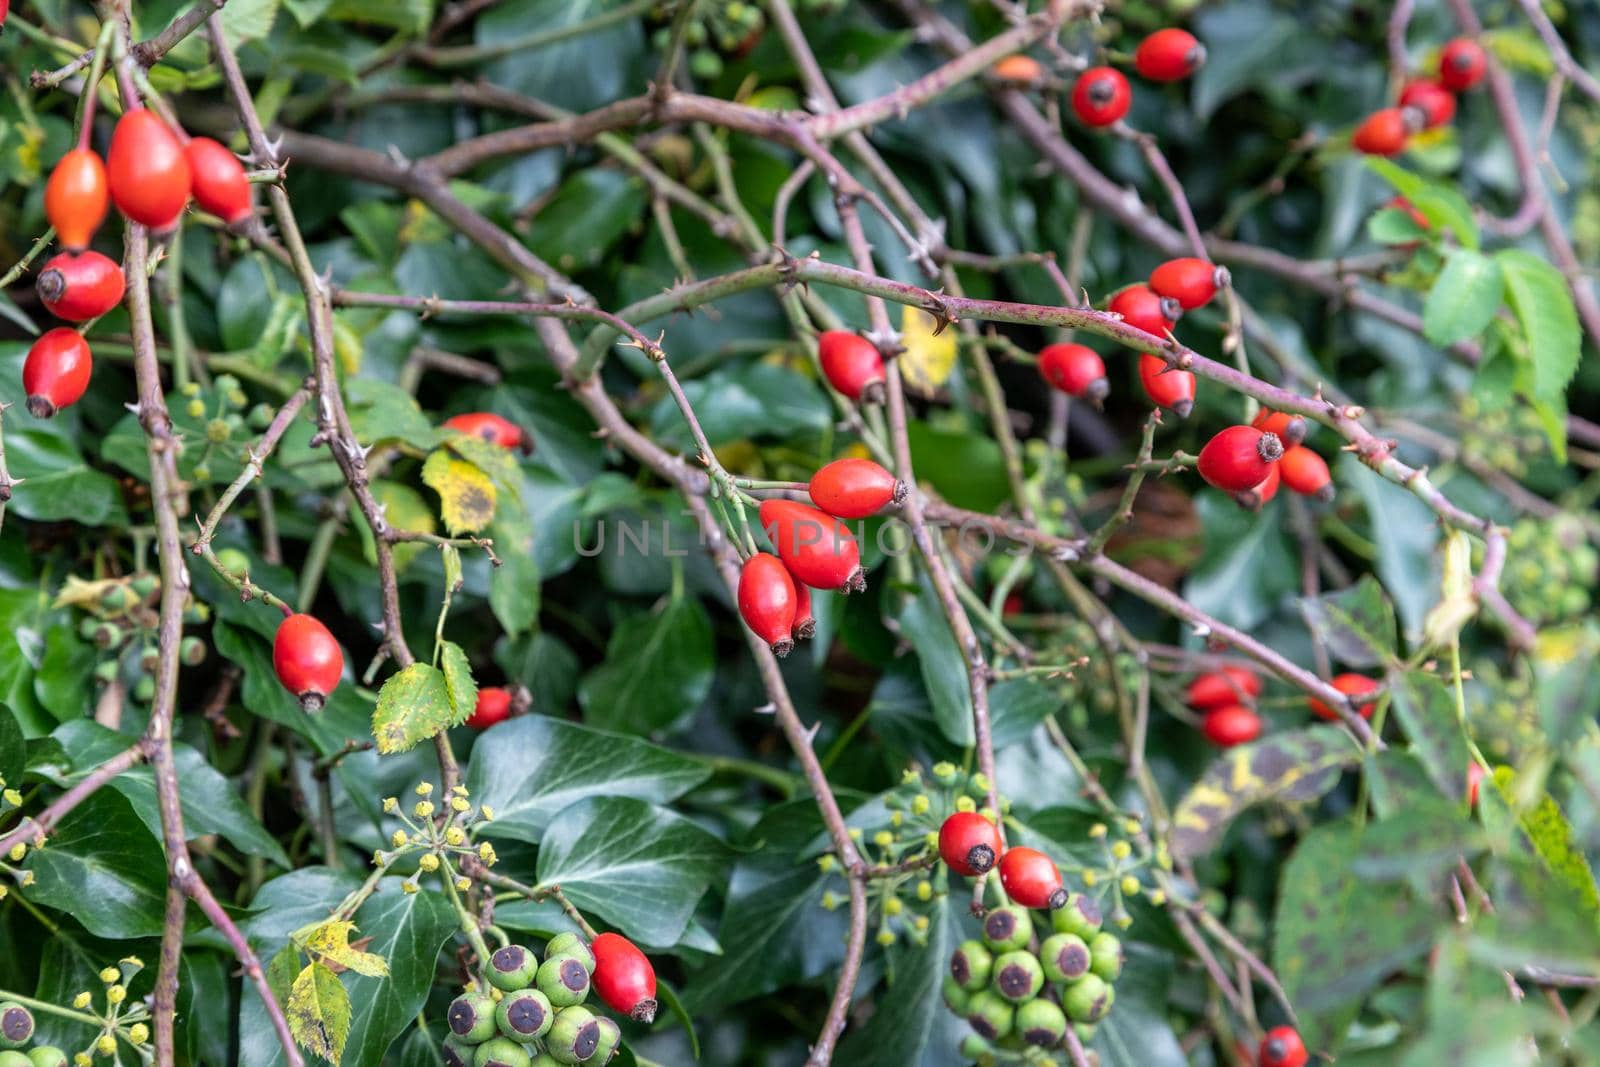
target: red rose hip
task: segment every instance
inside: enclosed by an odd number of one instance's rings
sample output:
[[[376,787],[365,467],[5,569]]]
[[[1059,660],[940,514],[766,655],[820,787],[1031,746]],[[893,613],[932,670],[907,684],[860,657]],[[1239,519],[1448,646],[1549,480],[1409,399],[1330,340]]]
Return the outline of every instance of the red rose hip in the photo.
[[[1079,120],[1089,127],[1100,128],[1114,124],[1126,114],[1131,102],[1131,91],[1125,77],[1114,68],[1101,66],[1086,70],[1075,82],[1071,97],[1072,107]]]
[[[1241,705],[1229,705],[1206,711],[1202,721],[1202,731],[1209,740],[1220,747],[1231,747],[1254,740],[1260,736],[1262,727],[1261,720],[1255,712]]]
[[[1013,902],[1028,908],[1041,909],[1057,909],[1067,904],[1068,894],[1063,885],[1060,873],[1054,862],[1042,852],[1028,847],[1015,847],[1006,850],[1000,859],[999,868],[1002,887]]]
[[[1474,41],[1459,37],[1445,45],[1441,52],[1439,62],[1439,79],[1445,88],[1455,91],[1466,90],[1475,87],[1482,79],[1487,69],[1487,57],[1482,47]]]
[[[1250,424],[1259,430],[1276,434],[1285,446],[1297,445],[1304,440],[1308,427],[1305,419],[1297,415],[1293,415],[1262,408]]]
[[[758,553],[745,562],[741,570],[737,594],[738,609],[747,626],[779,656],[785,656],[793,647],[792,633],[795,625],[796,597],[794,582],[784,564],[776,557],[766,553]]]
[[[1239,506],[1250,511],[1258,511],[1276,496],[1281,483],[1280,464],[1272,464],[1267,476],[1261,483],[1249,490],[1232,494]]]
[[[1137,46],[1134,58],[1135,67],[1140,75],[1152,81],[1167,82],[1182,80],[1195,72],[1205,61],[1206,49],[1191,33],[1179,28],[1169,27],[1154,31]]]
[[[1358,697],[1379,689],[1380,683],[1365,676],[1353,673],[1343,673],[1331,679],[1329,684],[1336,690],[1348,696]],[[1309,704],[1311,709],[1318,717],[1329,720],[1336,720],[1340,717],[1334,709],[1315,697],[1310,697]],[[1370,719],[1375,709],[1375,702],[1359,704],[1357,711],[1363,719]]]
[[[1302,445],[1297,445],[1285,451],[1279,464],[1281,471],[1283,484],[1296,493],[1325,501],[1332,500],[1334,493],[1330,471],[1325,461],[1317,453]]]
[[[46,332],[31,346],[25,360],[22,374],[27,410],[36,417],[48,418],[80,399],[88,386],[92,370],[92,356],[88,344],[78,332],[69,328],[59,327]]]
[[[1187,692],[1187,704],[1196,710],[1205,711],[1250,700],[1260,695],[1264,686],[1261,680],[1253,671],[1243,667],[1227,666],[1220,670],[1200,674],[1191,683]]]
[[[795,592],[796,601],[795,618],[792,633],[795,641],[808,640],[815,636],[817,623],[813,611],[811,591],[805,583],[795,579],[790,575]]]
[[[503,448],[528,451],[530,443],[520,427],[499,415],[486,412],[475,412],[453,416],[443,423],[444,428],[473,436]]]
[[[98,154],[87,148],[75,148],[64,155],[52,172],[45,189],[45,212],[64,250],[79,252],[86,248],[108,212],[109,202],[106,170]]]
[[[1105,366],[1099,354],[1085,345],[1074,343],[1057,343],[1045,347],[1039,354],[1039,370],[1045,381],[1054,388],[1073,397],[1084,398],[1098,404],[1109,392]]]
[[[1355,149],[1366,154],[1387,157],[1399,154],[1405,147],[1410,131],[1409,124],[1401,108],[1386,108],[1373,113],[1365,119],[1352,135],[1352,144]]]
[[[939,855],[953,872],[970,877],[981,875],[992,869],[999,858],[1003,847],[998,827],[988,819],[976,812],[957,811],[948,817],[941,826],[939,833]]]
[[[873,344],[856,334],[846,331],[826,331],[820,335],[818,342],[819,358],[825,376],[834,389],[851,400],[872,403],[881,403],[885,400],[886,376],[881,355]]]
[[[1196,386],[1196,379],[1192,372],[1171,367],[1160,357],[1146,353],[1139,356],[1139,373],[1141,383],[1149,399],[1159,407],[1172,411],[1181,418],[1186,418],[1193,408]]]
[[[1456,100],[1454,95],[1437,82],[1430,79],[1414,79],[1406,84],[1399,95],[1398,102],[1401,108],[1414,108],[1422,118],[1423,128],[1432,128],[1448,123],[1455,114]]]
[[[1304,1067],[1308,1060],[1308,1053],[1298,1032],[1290,1026],[1280,1026],[1269,1031],[1265,1034],[1259,1049],[1259,1067]]]
[[[168,230],[175,224],[188,202],[192,180],[190,165],[178,138],[164,121],[146,108],[141,106],[129,109],[117,123],[107,157],[110,197],[127,218],[158,232]]]
[[[125,289],[125,281],[121,265],[101,253],[91,250],[78,253],[61,253],[45,263],[36,281],[36,290],[44,306],[58,317],[68,321],[81,322],[101,316],[121,302]]]
[[[238,157],[217,141],[206,137],[195,137],[183,149],[191,174],[191,193],[201,208],[221,218],[230,226],[236,225],[252,215],[252,195],[250,182]]]
[[[1153,271],[1149,280],[1149,288],[1161,297],[1175,299],[1184,310],[1193,310],[1209,302],[1226,277],[1225,270],[1197,257],[1185,257],[1166,261]]]
[[[317,711],[325,704],[327,696],[336,688],[342,676],[343,656],[337,641],[319,620],[307,614],[294,614],[285,618],[276,632],[273,650],[274,667],[280,681],[299,701],[305,711]]]
[[[1226,492],[1243,492],[1260,484],[1268,475],[1271,465],[1283,457],[1282,443],[1274,433],[1265,433],[1250,426],[1238,425],[1224,429],[1210,439],[1200,452],[1197,467],[1203,479],[1213,486]]]
[[[465,725],[476,730],[484,730],[509,718],[511,714],[512,696],[508,689],[501,687],[483,687],[478,690],[474,711],[465,721]]]
[[[809,484],[809,494],[816,506],[834,517],[852,519],[863,518],[874,514],[889,504],[903,501],[907,492],[907,486],[879,464],[868,459],[851,457],[835,461],[816,471]]]
[[[607,932],[596,937],[590,946],[595,962],[592,978],[593,989],[608,1006],[640,1023],[652,1023],[657,1011],[655,972],[646,955],[629,940],[617,934]]]
[[[1146,285],[1136,284],[1122,289],[1112,297],[1108,304],[1108,310],[1121,316],[1127,325],[1158,338],[1164,339],[1182,313],[1182,306],[1177,300],[1163,297]]]
[[[813,507],[787,500],[766,500],[759,507],[761,525],[776,549],[778,555],[794,578],[814,588],[856,590],[865,589],[865,576],[860,564],[859,547],[849,529],[833,517]]]

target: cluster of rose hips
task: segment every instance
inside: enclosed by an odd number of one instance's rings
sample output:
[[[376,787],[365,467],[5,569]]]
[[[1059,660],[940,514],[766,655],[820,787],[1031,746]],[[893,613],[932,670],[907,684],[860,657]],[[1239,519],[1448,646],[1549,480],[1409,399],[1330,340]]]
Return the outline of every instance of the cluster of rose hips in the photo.
[[[61,597],[87,612],[79,624],[79,635],[97,648],[100,658],[93,675],[100,684],[110,684],[122,676],[131,651],[137,652],[127,670],[138,672],[130,693],[137,702],[148,703],[154,696],[154,674],[159,658],[157,640],[160,581],[156,574],[141,572],[133,575],[68,586]],[[183,636],[179,645],[179,658],[185,665],[196,666],[206,661],[207,643],[196,635]],[[210,618],[210,609],[204,602],[189,598],[184,611],[184,623],[203,624]]]
[[[59,1047],[41,1044],[26,1048],[35,1035],[35,1020],[27,1007],[14,1001],[0,1001],[0,1067],[89,1067],[98,1055],[119,1063],[118,1048],[119,1039],[132,1047],[145,1064],[154,1058],[148,1047],[150,1013],[143,1001],[127,999],[130,980],[145,967],[140,959],[130,956],[100,971],[99,976],[104,984],[104,1010],[94,1015],[81,1014],[91,1008],[94,998],[89,991],[79,992],[73,999],[71,1012],[45,1005],[39,1006],[77,1020],[98,1024],[100,1033],[88,1047],[69,1056]]]
[[[1187,705],[1202,715],[1201,730],[1216,745],[1226,748],[1256,740],[1262,732],[1262,720],[1253,707],[1263,688],[1262,680],[1253,670],[1239,666],[1225,666],[1219,670],[1202,673],[1193,679],[1186,693]],[[1380,689],[1380,683],[1364,675],[1345,671],[1329,680],[1331,687],[1348,696],[1361,697]],[[1317,717],[1331,721],[1338,721],[1338,713],[1318,698],[1309,697],[1308,707]],[[1361,703],[1357,710],[1362,718],[1371,718],[1376,702]]]
[[[1363,120],[1352,136],[1352,145],[1359,151],[1369,155],[1392,156],[1402,152],[1412,134],[1448,123],[1454,116],[1457,104],[1454,93],[1471,89],[1480,83],[1487,69],[1487,57],[1482,47],[1473,40],[1459,38],[1449,42],[1440,52],[1436,78],[1418,77],[1407,81],[1400,92],[1397,105],[1376,111]]]
[[[443,1045],[445,1067],[552,1067],[584,1063],[598,1065],[608,1063],[621,1048],[621,1030],[616,1022],[583,1006],[592,989],[607,1006],[640,1022],[652,1022],[656,1012],[656,978],[647,957],[627,939],[613,933],[602,933],[590,944],[574,932],[559,933],[546,944],[542,961],[531,948],[511,943],[494,950],[484,970],[487,986],[464,993],[451,1002],[446,1016],[450,1032]]]
[[[738,610],[747,625],[780,656],[786,655],[797,641],[813,636],[815,629],[810,590],[860,591],[866,587],[857,539],[841,519],[861,520],[905,499],[907,487],[882,466],[865,458],[842,458],[816,471],[807,486],[815,507],[784,499],[766,499],[758,505],[760,524],[777,553],[753,552],[742,564],[737,595]],[[871,345],[852,334],[841,334],[867,346]]]
[[[45,210],[63,251],[44,264],[35,283],[41,301],[55,316],[70,322],[87,322],[107,313],[122,300],[126,283],[119,263],[88,247],[114,202],[125,217],[162,235],[174,229],[190,199],[233,226],[252,214],[250,182],[240,161],[221,144],[208,138],[190,138],[142,105],[130,106],[117,123],[105,161],[87,144],[91,123],[86,115],[79,144],[60,159],[45,186]],[[31,346],[22,371],[29,412],[45,419],[82,398],[92,373],[92,354],[80,332],[60,326],[45,333]]]
[[[1186,79],[1202,66],[1207,55],[1204,46],[1191,34],[1179,28],[1164,28],[1151,34],[1140,43],[1134,55],[1134,67],[1142,77],[1155,82],[1173,82]],[[1121,120],[1129,109],[1132,99],[1131,89],[1125,76],[1112,66],[1097,66],[1084,71],[1077,79],[1072,89],[1071,102],[1075,114],[1084,125],[1094,128],[1108,127]]]

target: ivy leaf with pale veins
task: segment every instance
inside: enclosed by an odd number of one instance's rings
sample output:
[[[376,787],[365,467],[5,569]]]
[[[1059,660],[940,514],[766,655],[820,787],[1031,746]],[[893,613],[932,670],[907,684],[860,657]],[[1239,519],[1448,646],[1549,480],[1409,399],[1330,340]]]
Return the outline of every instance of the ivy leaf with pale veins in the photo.
[[[1360,761],[1361,752],[1340,727],[1319,726],[1272,736],[1257,742],[1232,748],[1214,762],[1180,802],[1174,813],[1172,842],[1175,858],[1193,859],[1216,847],[1230,822],[1248,808],[1267,801],[1302,802],[1315,799],[1330,789],[1343,769]]]

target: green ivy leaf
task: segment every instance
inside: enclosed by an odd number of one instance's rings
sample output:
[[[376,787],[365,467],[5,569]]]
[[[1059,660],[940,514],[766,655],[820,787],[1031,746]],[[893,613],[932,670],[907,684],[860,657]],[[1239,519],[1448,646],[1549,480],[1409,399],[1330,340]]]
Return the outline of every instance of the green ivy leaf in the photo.
[[[902,937],[886,949],[886,986],[875,999],[876,1008],[866,1025],[847,1034],[839,1049],[838,1061],[862,1067],[898,1067],[926,1062],[930,1053],[935,1057],[958,1044],[967,1029],[965,1022],[952,1014],[941,1000],[941,985],[948,972],[948,962],[954,949],[967,935],[961,920],[965,905],[959,894],[941,894],[926,914],[929,921],[926,944],[919,945]]]
[[[407,751],[418,743],[433,737],[452,723],[454,711],[444,673],[428,664],[414,663],[389,678],[382,687],[372,721],[372,731],[379,753],[386,754]]]
[[[1497,260],[1463,247],[1452,252],[1429,292],[1423,311],[1424,335],[1431,343],[1442,347],[1477,336],[1488,326],[1501,305],[1504,286]]]
[[[916,597],[906,600],[900,614],[900,629],[915,651],[925,690],[941,733],[953,744],[969,747],[974,741],[973,711],[965,658],[950,628],[936,594],[929,583],[923,582]]]
[[[1309,627],[1334,659],[1355,667],[1373,667],[1387,663],[1397,655],[1397,629],[1394,608],[1379,582],[1370,575],[1362,575],[1354,585],[1318,597],[1302,600],[1300,606]]]
[[[606,661],[584,677],[577,692],[587,722],[598,727],[642,734],[664,729],[690,713],[706,699],[715,673],[714,647],[709,616],[698,600],[683,596],[669,601],[659,612],[633,616],[616,625],[607,644]]]
[[[69,813],[49,839],[47,847],[29,852],[22,866],[36,875],[35,885],[27,891],[28,899],[39,905],[66,912],[95,935],[112,939],[158,936],[162,933],[167,876],[161,845],[135,815],[129,802],[114,791],[100,790]]]

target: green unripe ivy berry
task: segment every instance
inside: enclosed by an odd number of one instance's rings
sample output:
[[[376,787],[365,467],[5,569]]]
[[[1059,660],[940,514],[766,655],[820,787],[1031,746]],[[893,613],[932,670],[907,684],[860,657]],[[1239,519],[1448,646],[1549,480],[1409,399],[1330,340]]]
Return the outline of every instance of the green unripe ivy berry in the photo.
[[[1052,928],[1057,932],[1074,934],[1087,941],[1099,932],[1104,918],[1099,905],[1092,897],[1076,892],[1069,895],[1066,904],[1051,913]]]
[[[188,624],[203,624],[210,619],[210,609],[208,605],[199,601],[191,601],[186,607],[184,613],[184,622]]]
[[[93,628],[91,639],[97,648],[108,649],[121,645],[125,637],[125,632],[114,623],[102,621]]]
[[[991,1041],[1003,1038],[1012,1032],[1016,1010],[1009,1002],[991,991],[985,990],[974,994],[968,1002],[967,1022],[977,1034]]]
[[[28,1009],[14,1002],[2,1002],[0,1006],[0,1048],[13,1049],[22,1047],[32,1038],[35,1027],[34,1020]]]
[[[1120,975],[1123,969],[1124,955],[1121,941],[1110,933],[1100,933],[1093,938],[1089,945],[1092,958],[1091,972],[1108,982],[1114,982]]]
[[[218,418],[213,418],[207,422],[205,430],[207,440],[213,443],[225,443],[231,438],[231,429],[225,420]]]
[[[714,79],[722,73],[723,67],[723,61],[717,53],[708,49],[702,48],[692,53],[690,61],[690,69],[696,77],[709,80]]]
[[[109,684],[117,679],[120,669],[119,664],[115,659],[98,662],[94,672],[96,680],[103,684]]]
[[[484,993],[470,992],[457,997],[450,1005],[447,1014],[447,1019],[451,1032],[463,1042],[475,1045],[486,1041],[496,1034],[495,1004],[491,997]]]
[[[544,1042],[546,1051],[561,1064],[574,1064],[583,1062],[592,1057],[600,1042],[600,1028],[593,1014],[582,1006],[569,1006],[558,1012],[553,1025]]]
[[[575,956],[582,961],[586,969],[592,973],[595,966],[595,958],[589,944],[576,932],[565,932],[556,935],[547,942],[544,959],[548,960],[559,955]]]
[[[504,991],[513,991],[525,989],[532,983],[537,972],[539,961],[532,951],[523,946],[513,944],[501,947],[492,953],[487,971],[487,977],[491,984]]]
[[[970,999],[969,992],[953,978],[947,977],[942,980],[941,988],[942,998],[947,1008],[954,1014],[958,1016],[965,1016]]]
[[[496,1008],[495,1019],[501,1034],[514,1040],[526,1042],[543,1036],[552,1027],[555,1010],[546,996],[538,990],[523,989],[506,995]]]
[[[219,550],[215,553],[217,561],[223,571],[237,578],[242,578],[248,573],[250,562],[248,555],[240,549],[230,547]]]
[[[1048,999],[1038,998],[1020,1006],[1017,1011],[1015,1027],[1026,1044],[1044,1048],[1056,1047],[1064,1038],[1068,1024],[1067,1016],[1058,1005]]]
[[[28,1055],[17,1051],[5,1051],[0,1053],[0,1067],[32,1067],[32,1061]]]
[[[983,941],[993,952],[1001,953],[1020,948],[1028,943],[1033,933],[1033,925],[1028,910],[1015,905],[1008,905],[988,911],[983,920]]]
[[[203,482],[209,481],[211,477],[211,471],[208,465],[204,464],[197,464],[193,471],[193,475],[196,481]]]
[[[966,1034],[959,1045],[960,1056],[981,1063],[993,1063],[995,1059],[995,1050],[993,1045],[981,1036],[977,1034]]]
[[[477,1048],[473,1060],[474,1067],[531,1067],[531,1057],[528,1051],[518,1042],[502,1037],[496,1037],[484,1043]]]
[[[248,397],[242,389],[233,389],[224,393],[224,397],[227,403],[236,408],[244,408],[248,403]]]
[[[70,1060],[63,1050],[54,1046],[38,1046],[28,1051],[28,1057],[33,1067],[69,1067]]]
[[[94,634],[101,621],[92,616],[87,616],[80,621],[78,631],[81,638],[91,641],[94,639]]]
[[[992,981],[994,990],[1011,1003],[1021,1003],[1033,999],[1044,984],[1044,973],[1039,961],[1034,955],[1024,949],[1005,953],[995,960]]]
[[[554,1007],[563,1008],[580,1004],[586,999],[590,988],[590,973],[579,957],[571,955],[560,955],[546,960],[537,970],[536,985]]]
[[[129,585],[119,585],[108,588],[100,597],[101,608],[110,613],[117,614],[128,610],[137,604],[141,596]]]
[[[247,421],[253,430],[261,431],[267,429],[276,413],[274,408],[270,404],[258,403],[248,412]]]
[[[190,418],[197,419],[204,418],[206,411],[206,407],[203,399],[195,398],[187,402],[185,410],[187,414]]]
[[[180,641],[179,653],[182,663],[188,666],[197,666],[205,661],[207,654],[207,645],[201,638],[193,636],[187,636]]]
[[[1097,975],[1091,973],[1082,977],[1067,988],[1063,1002],[1067,1013],[1075,1022],[1095,1023],[1102,1019],[1109,1011],[1114,1001],[1114,989]]]
[[[1073,1023],[1073,1029],[1080,1042],[1086,1046],[1092,1044],[1098,1028],[1093,1024],[1083,1023]]]
[[[977,991],[987,986],[992,972],[993,956],[982,942],[970,940],[961,944],[952,955],[950,962],[950,974],[954,981],[965,991]]]
[[[541,1052],[533,1058],[530,1067],[563,1067],[561,1062],[547,1052]]]
[[[225,393],[234,391],[241,388],[241,384],[239,379],[233,375],[229,374],[224,374],[217,377],[214,381],[214,386],[218,392]]]
[[[442,1047],[442,1055],[444,1067],[472,1067],[474,1056],[474,1050],[472,1046],[451,1035],[444,1040]]]
[[[587,1062],[588,1067],[597,1067],[607,1063],[615,1057],[621,1048],[622,1036],[620,1026],[607,1016],[596,1016],[596,1023],[599,1028],[600,1036],[593,1054]]]
[[[155,696],[155,681],[153,677],[147,674],[139,678],[132,691],[133,698],[140,703],[145,704],[151,703]]]
[[[1052,982],[1072,982],[1089,972],[1092,964],[1091,950],[1083,939],[1074,934],[1058,933],[1048,938],[1040,945],[1039,954],[1045,976]]]

